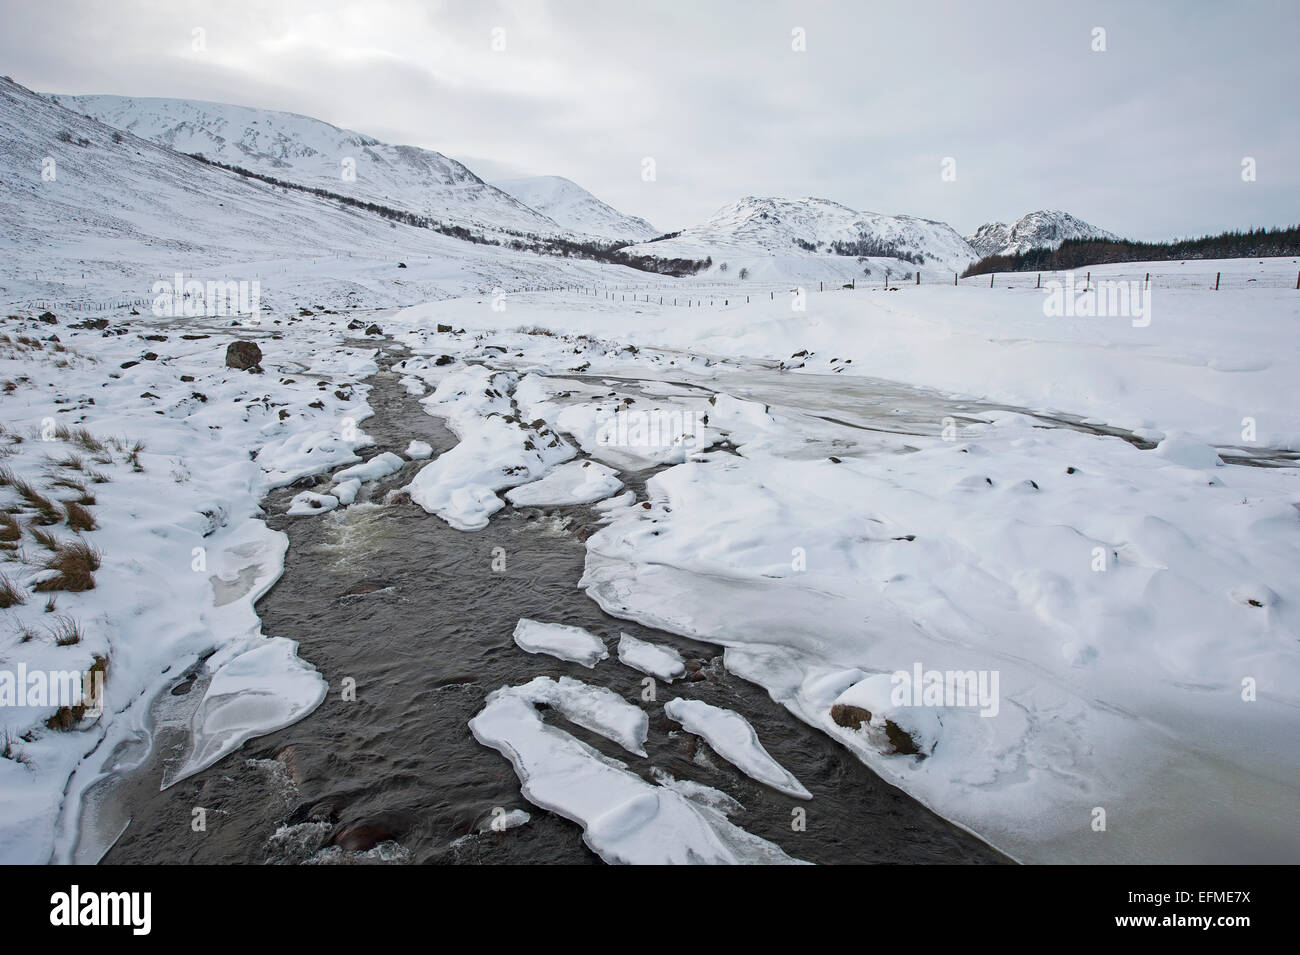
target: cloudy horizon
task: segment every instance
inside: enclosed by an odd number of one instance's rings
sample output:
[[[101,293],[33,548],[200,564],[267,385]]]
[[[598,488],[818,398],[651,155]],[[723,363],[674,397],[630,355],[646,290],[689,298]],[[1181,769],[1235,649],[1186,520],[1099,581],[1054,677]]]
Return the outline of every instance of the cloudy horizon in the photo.
[[[1279,2],[1134,9],[1120,3],[1090,3],[1055,9],[1009,3],[888,6],[833,3],[583,5],[576,3],[302,3],[123,2],[109,10],[86,0],[30,5],[0,0],[8,28],[0,42],[5,74],[35,91],[200,99],[297,112],[391,142],[421,146],[458,158],[487,181],[517,175],[565,175],[616,208],[671,231],[696,223],[743,195],[818,196],[858,209],[944,220],[966,236],[986,221],[1009,221],[1036,209],[1061,209],[1131,239],[1159,239],[1299,221],[1300,176],[1293,158],[1300,139],[1288,100],[1300,75],[1290,48],[1300,23],[1300,8]],[[655,181],[641,177],[645,157],[655,160]],[[1256,178],[1242,176],[1249,159]]]

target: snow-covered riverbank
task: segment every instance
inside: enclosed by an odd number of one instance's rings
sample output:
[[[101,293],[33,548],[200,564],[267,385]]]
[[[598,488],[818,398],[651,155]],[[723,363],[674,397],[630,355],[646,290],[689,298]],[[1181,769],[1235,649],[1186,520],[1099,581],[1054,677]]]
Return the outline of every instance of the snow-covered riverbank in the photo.
[[[689,309],[565,292],[454,299],[382,316],[383,331],[415,353],[400,369],[410,398],[445,420],[462,444],[421,466],[407,492],[436,519],[473,534],[503,508],[595,502],[607,525],[590,538],[583,587],[608,613],[726,647],[725,664],[938,812],[1024,861],[1294,861],[1300,662],[1294,588],[1300,574],[1297,471],[1224,465],[1215,451],[1300,448],[1300,422],[1287,389],[1300,370],[1293,330],[1300,299],[1279,291],[1165,291],[1144,328],[1124,319],[1050,319],[1034,290],[922,288],[811,294],[804,312],[776,296]],[[13,754],[0,762],[0,854],[9,862],[68,857],[81,793],[114,761],[140,759],[150,701],[207,653],[191,751],[174,765],[174,779],[311,710],[325,689],[321,677],[261,627],[251,607],[281,573],[285,542],[259,522],[258,502],[269,488],[360,462],[374,349],[344,343],[351,315],[317,314],[248,329],[139,317],[91,330],[18,319],[6,323],[5,465],[60,507],[83,484],[98,527],[81,535],[103,553],[93,590],[60,593],[46,614],[40,531],[69,536],[10,484],[22,546],[6,552],[5,573],[27,589],[2,648],[6,664],[83,669],[107,659],[107,712],[70,733],[43,727],[52,709],[3,710]],[[917,670],[982,676],[994,698],[911,707],[890,698],[889,675]],[[392,467],[378,458],[301,498],[303,514],[352,506],[359,483]],[[480,723],[484,739],[506,749],[529,722],[507,712],[533,703],[511,692]],[[603,843],[631,852],[651,801],[635,786],[640,810],[621,814]],[[236,334],[260,342],[264,374],[225,368],[225,345]],[[1077,430],[975,398],[1136,431],[1133,441]],[[600,771],[618,786],[586,792],[571,817],[599,821],[629,780]],[[60,613],[76,618],[83,638],[60,647],[52,629]],[[40,441],[45,418],[108,441],[102,450],[67,430]],[[644,485],[624,485],[630,469],[660,468]],[[610,657],[594,664],[590,683],[624,663]],[[702,840],[729,831],[710,816]],[[1187,827],[1222,835],[1188,842]]]

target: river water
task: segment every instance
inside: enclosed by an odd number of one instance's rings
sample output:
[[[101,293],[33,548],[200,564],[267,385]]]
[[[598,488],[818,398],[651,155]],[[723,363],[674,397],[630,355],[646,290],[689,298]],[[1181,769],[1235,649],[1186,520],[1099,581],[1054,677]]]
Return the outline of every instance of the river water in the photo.
[[[567,676],[609,687],[630,700],[641,701],[643,675],[608,659],[594,670],[519,650],[511,635],[521,616],[581,626],[615,644],[620,632],[671,646],[699,665],[701,677],[658,688],[658,702],[642,702],[651,715],[647,758],[639,759],[550,711],[545,717],[648,779],[653,768],[723,790],[744,806],[731,821],[806,860],[819,863],[998,863],[1006,858],[883,781],[832,740],[795,719],[760,690],[723,670],[720,649],[606,615],[576,587],[584,562],[584,539],[598,524],[589,508],[503,509],[481,533],[460,533],[399,495],[386,503],[386,493],[407,483],[425,462],[412,462],[392,477],[366,486],[357,504],[316,518],[284,518],[294,487],[276,491],[265,502],[268,524],[291,539],[284,575],[257,606],[265,634],[298,640],[300,655],[319,669],[331,687],[321,707],[295,725],[253,740],[212,767],[160,792],[166,761],[180,750],[175,734],[163,733],[145,765],[95,788],[98,826],[122,833],[103,858],[104,863],[298,863],[303,862],[598,863],[576,824],[527,804],[507,760],[474,740],[466,725],[491,690],[540,675]],[[812,802],[794,801],[745,777],[663,715],[662,702],[680,695],[736,710],[751,722],[766,748],[814,793]],[[380,451],[402,452],[412,438],[429,442],[439,454],[457,440],[384,370],[371,380],[373,417],[363,425]],[[179,674],[173,693],[158,702],[161,723],[196,690],[193,674]],[[494,809],[529,811],[530,822],[502,833],[488,828]],[[793,831],[792,808],[807,809],[806,830]],[[621,475],[632,489],[643,488],[648,472]],[[492,570],[494,547],[506,554],[505,571]],[[355,700],[344,699],[348,679],[355,682]],[[197,809],[206,822],[195,832]]]

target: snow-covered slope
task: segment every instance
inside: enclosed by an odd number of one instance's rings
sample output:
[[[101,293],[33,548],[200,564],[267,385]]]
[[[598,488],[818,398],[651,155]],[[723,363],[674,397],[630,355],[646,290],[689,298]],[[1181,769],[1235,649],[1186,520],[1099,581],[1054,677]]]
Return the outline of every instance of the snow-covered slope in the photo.
[[[42,300],[62,302],[152,299],[152,284],[182,271],[187,279],[260,282],[262,306],[281,311],[302,304],[332,307],[410,304],[491,289],[581,282],[578,276],[626,276],[640,273],[465,242],[306,193],[237,176],[80,115],[7,80],[0,80],[0,214],[6,226],[0,237],[0,298],[9,303]]]
[[[646,240],[662,233],[644,219],[625,214],[603,202],[586,190],[566,178],[558,176],[539,176],[497,181],[492,184],[532,209],[543,214],[562,227],[576,233],[613,239],[632,240]]]
[[[1065,212],[1057,210],[1044,210],[1028,213],[1010,224],[994,222],[984,224],[966,240],[981,258],[993,255],[1012,255],[1038,248],[1058,248],[1064,240],[1098,238],[1116,239],[1120,237],[1094,226]]]
[[[136,98],[106,95],[52,95],[48,98],[70,109],[172,149],[279,178],[438,218],[446,222],[543,234],[563,232],[555,222],[480,179],[464,165],[437,152],[413,146],[390,145],[365,135],[297,114],[184,99]]]
[[[892,216],[856,211],[827,199],[746,197],[722,208],[704,223],[687,228],[673,238],[634,246],[626,251],[666,258],[714,259],[714,270],[726,264],[730,272],[745,268],[752,277],[765,279],[806,278],[820,275],[850,277],[881,273],[888,268],[895,276],[916,268],[946,271],[960,270],[977,258],[964,239],[945,223],[907,216]]]

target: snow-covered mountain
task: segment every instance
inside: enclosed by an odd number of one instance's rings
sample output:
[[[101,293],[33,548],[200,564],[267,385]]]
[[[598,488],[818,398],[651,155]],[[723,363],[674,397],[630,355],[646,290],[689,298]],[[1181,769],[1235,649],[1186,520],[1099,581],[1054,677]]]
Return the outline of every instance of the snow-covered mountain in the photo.
[[[572,181],[560,176],[538,176],[496,181],[491,184],[517,199],[530,208],[546,216],[562,227],[578,234],[631,241],[650,239],[662,233],[643,219],[625,214],[603,202]]]
[[[1099,238],[1116,239],[1120,236],[1094,226],[1065,212],[1057,210],[1043,210],[1026,214],[1011,224],[993,222],[984,224],[966,240],[981,259],[991,255],[1014,255],[1038,248],[1058,248],[1064,240]]]
[[[467,242],[295,189],[284,189],[225,171],[69,110],[11,81],[0,79],[0,250],[0,299],[12,303],[37,300],[98,302],[150,298],[152,282],[183,272],[186,279],[260,282],[262,304],[280,311],[303,304],[333,307],[404,305],[493,289],[640,276],[627,269]],[[523,210],[512,198],[479,183],[483,203],[506,202]],[[298,147],[285,140],[283,151],[292,156]]]
[[[480,229],[504,229],[549,236],[566,231],[551,219],[483,180],[462,164],[435,151],[412,146],[390,145],[365,135],[298,114],[193,100],[95,95],[49,95],[50,99],[64,107],[172,149],[285,180]]]
[[[803,278],[821,275],[850,277],[889,271],[896,275],[919,268],[940,271],[961,270],[977,257],[963,238],[945,223],[908,216],[893,216],[857,211],[827,199],[747,197],[723,207],[704,223],[687,228],[671,238],[630,247],[627,252],[667,258],[713,259],[715,270],[726,264],[729,270],[745,269],[751,277],[767,279]]]

